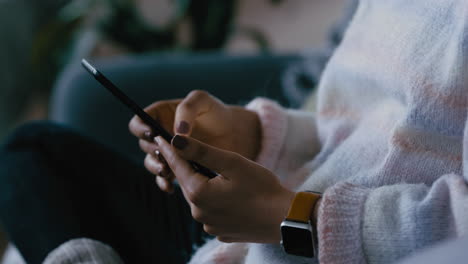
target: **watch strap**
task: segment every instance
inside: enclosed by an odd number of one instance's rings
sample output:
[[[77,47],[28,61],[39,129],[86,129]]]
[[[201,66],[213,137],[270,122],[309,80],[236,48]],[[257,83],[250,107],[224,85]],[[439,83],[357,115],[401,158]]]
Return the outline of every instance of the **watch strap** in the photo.
[[[314,211],[316,204],[321,197],[321,194],[316,192],[297,192],[290,207],[286,218],[287,220],[308,223],[312,219],[311,217]]]

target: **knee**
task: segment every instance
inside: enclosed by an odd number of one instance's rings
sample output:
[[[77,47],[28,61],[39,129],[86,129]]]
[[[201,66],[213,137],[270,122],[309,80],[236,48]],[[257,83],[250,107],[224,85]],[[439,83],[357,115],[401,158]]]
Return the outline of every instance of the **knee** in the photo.
[[[21,192],[22,188],[34,186],[38,184],[37,163],[48,162],[50,158],[59,155],[64,155],[54,150],[57,145],[53,139],[58,133],[62,133],[64,129],[58,125],[48,122],[41,121],[28,123],[17,128],[6,140],[0,147],[0,204],[1,208],[4,204],[6,197],[12,197]],[[40,181],[50,181],[42,175]]]
[[[41,148],[48,145],[54,144],[54,138],[56,138],[61,134],[65,133],[66,129],[63,127],[54,123],[45,121],[38,121],[36,122],[31,122],[23,125],[14,130],[12,134],[7,138],[5,142],[1,148],[1,152],[6,152],[19,151],[29,149],[29,150],[34,149]]]

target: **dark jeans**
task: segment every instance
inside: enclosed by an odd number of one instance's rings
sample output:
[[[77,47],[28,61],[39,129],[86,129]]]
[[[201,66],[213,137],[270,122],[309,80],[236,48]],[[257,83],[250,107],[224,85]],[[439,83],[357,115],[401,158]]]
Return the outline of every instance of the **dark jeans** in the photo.
[[[18,129],[1,149],[0,154],[0,219],[10,239],[18,248],[28,263],[40,263],[50,251],[71,238],[87,237],[101,241],[113,247],[126,263],[186,263],[192,253],[194,245],[200,245],[208,236],[203,230],[201,225],[192,219],[188,206],[179,188],[172,196],[160,191],[154,182],[154,177],[147,172],[141,164],[137,164],[107,147],[76,133],[70,129],[49,123],[36,123],[26,125]]]

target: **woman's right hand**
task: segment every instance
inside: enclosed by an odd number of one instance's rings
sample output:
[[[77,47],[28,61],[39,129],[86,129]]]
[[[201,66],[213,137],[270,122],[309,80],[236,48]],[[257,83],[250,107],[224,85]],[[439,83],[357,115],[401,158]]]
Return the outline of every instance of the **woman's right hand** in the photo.
[[[242,107],[227,105],[206,92],[197,90],[190,93],[183,99],[160,101],[153,103],[144,110],[156,120],[168,131],[177,134],[192,137],[209,145],[238,153],[251,160],[255,159],[260,149],[261,137],[261,126],[257,114]],[[162,156],[155,154],[160,150],[153,140],[155,136],[149,127],[136,115],[129,123],[129,128],[132,134],[139,138],[140,148],[147,154],[144,163],[146,168],[155,175],[157,184],[163,191],[172,192],[174,175]]]

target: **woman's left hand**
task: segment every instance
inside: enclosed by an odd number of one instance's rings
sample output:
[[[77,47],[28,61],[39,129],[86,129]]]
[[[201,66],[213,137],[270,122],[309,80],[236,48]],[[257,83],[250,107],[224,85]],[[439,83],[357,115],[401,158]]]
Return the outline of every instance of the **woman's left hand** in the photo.
[[[284,188],[273,173],[258,164],[247,159],[236,153],[219,149],[208,145],[189,137],[177,136],[172,141],[172,146],[160,137],[155,138],[161,153],[174,173],[191,208],[192,217],[197,221],[204,224],[204,230],[208,233],[218,237],[219,241],[226,242],[278,243],[280,239],[280,224],[286,215],[295,193]],[[186,160],[194,161],[219,173],[217,177],[211,179],[195,171]]]

